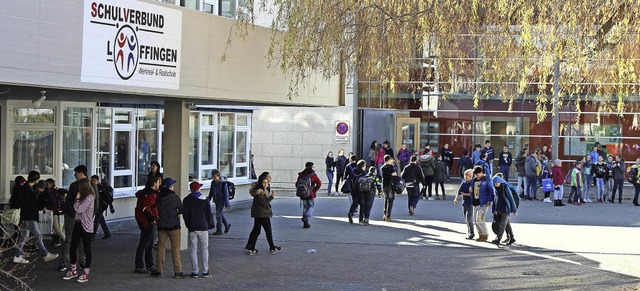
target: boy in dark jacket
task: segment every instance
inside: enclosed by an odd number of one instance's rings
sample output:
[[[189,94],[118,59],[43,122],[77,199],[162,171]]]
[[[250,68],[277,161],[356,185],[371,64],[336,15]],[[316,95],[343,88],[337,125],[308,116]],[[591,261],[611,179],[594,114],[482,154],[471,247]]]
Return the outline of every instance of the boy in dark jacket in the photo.
[[[193,278],[198,277],[199,272],[198,257],[198,248],[200,251],[202,266],[202,272],[201,276],[206,278],[210,277],[208,260],[209,256],[208,249],[208,230],[214,228],[214,224],[210,206],[207,197],[199,191],[203,184],[193,181],[190,185],[191,192],[183,201],[183,218],[186,226],[189,232],[188,237],[188,242],[190,253],[192,267],[192,271],[190,275]]]
[[[409,214],[413,215],[418,202],[420,198],[420,184],[424,183],[425,178],[421,168],[417,164],[417,156],[412,156],[410,159],[410,163],[403,170],[401,176],[405,182],[408,195],[408,202]]]
[[[443,159],[442,155],[436,155],[436,165],[434,178],[435,186],[436,200],[440,199],[438,187],[440,187],[440,188],[442,192],[442,199],[446,201],[446,196],[445,191],[444,184],[446,177],[446,173],[447,169],[445,161]]]
[[[461,179],[462,180],[464,180],[464,172],[469,169],[473,169],[473,164],[472,160],[468,156],[468,151],[467,149],[463,149],[463,155],[459,158],[458,163],[458,167]]]
[[[310,228],[309,221],[313,213],[314,205],[314,200],[316,196],[316,192],[320,189],[322,184],[320,178],[318,177],[313,169],[314,163],[312,162],[306,162],[305,168],[302,172],[298,173],[298,179],[306,176],[310,177],[311,181],[311,193],[310,197],[305,199],[301,199],[303,206],[303,212],[302,216],[303,228]]]
[[[186,276],[182,272],[180,253],[180,228],[179,214],[183,214],[183,205],[179,197],[174,191],[174,185],[176,181],[171,178],[164,178],[162,185],[163,185],[157,198],[158,216],[157,226],[158,232],[158,249],[156,255],[156,269],[151,271],[150,275],[156,277],[162,277],[165,252],[167,245],[167,239],[169,239],[171,244],[173,267],[174,265],[174,278],[185,278]]]
[[[217,230],[213,235],[222,235],[222,228],[224,225],[224,233],[228,233],[231,225],[226,219],[223,213],[224,209],[230,210],[229,195],[229,191],[226,178],[221,176],[220,172],[217,168],[212,171],[212,181],[210,189],[210,193],[208,199],[213,201],[215,203],[216,211],[216,220]]]
[[[443,147],[441,153],[443,162],[446,167],[445,175],[446,177],[446,181],[449,182],[450,180],[450,169],[452,168],[454,156],[453,158],[453,152],[449,149],[449,145],[447,142]]]
[[[500,154],[499,163],[499,167],[500,171],[503,175],[505,181],[509,181],[509,176],[510,168],[512,164],[512,155],[507,145],[503,145],[503,150]]]
[[[102,239],[107,239],[111,237],[111,234],[106,223],[104,216],[104,212],[109,208],[110,208],[112,215],[115,211],[112,204],[113,192],[113,188],[105,183],[101,183],[100,179],[98,175],[93,175],[91,178],[91,183],[97,187],[99,194],[99,200],[100,202],[97,206],[99,209],[97,214],[94,220],[94,233],[92,237],[92,241],[94,239],[99,225],[101,226],[103,231],[104,235]]]
[[[154,267],[153,258],[153,241],[155,228],[158,218],[157,197],[162,181],[160,177],[153,177],[155,178],[148,179],[144,188],[136,193],[137,201],[135,211],[135,219],[141,231],[139,242],[136,250],[135,261],[135,273],[146,274]]]
[[[465,219],[467,225],[468,231],[468,235],[466,239],[470,240],[474,238],[474,223],[472,199],[471,194],[472,190],[472,169],[467,169],[463,174],[464,178],[459,187],[458,192],[454,199],[454,205],[457,205],[459,197],[462,196],[463,201],[462,205],[463,211],[463,215]]]
[[[485,174],[485,169],[481,166],[476,166],[473,171],[475,177],[472,181],[472,203],[474,207],[474,215],[477,229],[480,237],[475,241],[487,241],[488,237],[488,229],[486,225],[486,214],[493,201],[494,195],[494,187],[489,176]]]

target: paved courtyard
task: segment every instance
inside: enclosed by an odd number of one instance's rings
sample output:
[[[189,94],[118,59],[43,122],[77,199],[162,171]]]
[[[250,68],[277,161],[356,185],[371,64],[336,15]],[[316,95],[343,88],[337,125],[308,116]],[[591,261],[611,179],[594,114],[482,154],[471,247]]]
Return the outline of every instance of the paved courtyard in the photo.
[[[302,229],[300,201],[288,193],[283,193],[272,203],[274,215],[273,222],[275,243],[285,248],[280,254],[270,255],[263,234],[256,245],[261,252],[259,256],[247,256],[243,250],[252,225],[249,209],[238,209],[226,214],[233,226],[227,235],[210,237],[210,266],[214,277],[178,280],[170,278],[172,266],[168,252],[165,264],[164,278],[159,279],[133,273],[133,259],[138,237],[137,229],[119,231],[109,240],[97,240],[94,244],[94,264],[88,284],[62,281],[62,272],[54,271],[56,263],[44,263],[39,259],[32,274],[35,278],[33,286],[38,290],[90,288],[94,290],[161,290],[197,288],[201,290],[438,290],[555,289],[624,290],[640,288],[640,207],[634,207],[628,200],[623,204],[588,204],[581,206],[554,207],[549,203],[522,201],[518,216],[512,219],[516,242],[513,246],[501,246],[465,240],[466,230],[459,205],[454,207],[452,200],[420,201],[415,216],[408,216],[406,195],[399,196],[396,201],[391,222],[381,222],[383,199],[375,199],[370,226],[347,223],[348,198],[320,196],[316,201],[316,210],[309,229]],[[190,259],[187,251],[182,251],[183,272],[190,272]]]

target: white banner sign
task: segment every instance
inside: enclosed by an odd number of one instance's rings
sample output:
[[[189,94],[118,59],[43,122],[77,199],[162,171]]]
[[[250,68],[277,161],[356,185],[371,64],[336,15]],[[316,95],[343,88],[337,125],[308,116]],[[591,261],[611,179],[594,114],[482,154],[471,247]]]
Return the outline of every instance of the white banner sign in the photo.
[[[162,6],[131,0],[85,0],[84,4],[83,43],[81,82],[136,86],[172,89],[179,89],[180,77],[181,37],[182,14],[179,10],[171,9]]]

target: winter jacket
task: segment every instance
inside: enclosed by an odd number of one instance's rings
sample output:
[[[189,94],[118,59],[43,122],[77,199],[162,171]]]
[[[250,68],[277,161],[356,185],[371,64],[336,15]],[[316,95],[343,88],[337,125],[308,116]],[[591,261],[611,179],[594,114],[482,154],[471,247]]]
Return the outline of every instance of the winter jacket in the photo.
[[[384,157],[386,153],[384,149],[385,148],[380,147],[377,152],[376,159],[376,165],[378,164],[382,164],[386,161],[384,161]]]
[[[326,171],[329,172],[333,172],[335,168],[336,163],[333,157],[329,157],[327,156],[325,160]]]
[[[137,197],[137,201],[135,211],[135,218],[138,225],[140,229],[145,229],[154,224],[155,224],[158,219],[157,196],[157,191],[153,189],[149,188],[145,188],[139,191],[134,195]],[[72,196],[72,193],[69,194]]]
[[[425,180],[424,175],[421,168],[415,163],[410,163],[410,164],[406,166],[402,172],[401,176],[402,178],[406,183],[407,187],[418,187],[419,184],[424,183]]]
[[[435,166],[436,168],[435,160],[432,155],[428,154],[424,155],[421,155],[419,159],[420,160],[420,164],[419,164],[425,176],[434,176],[435,174]]]
[[[592,171],[594,176],[597,178],[603,179],[606,178],[608,170],[606,165],[603,161],[603,163],[597,163],[592,166]]]
[[[624,180],[625,178],[626,170],[626,166],[624,161],[622,161],[618,163],[617,162],[613,169],[613,178],[616,180]]]
[[[394,152],[392,148],[393,147],[388,146],[384,151],[385,155],[388,155],[395,159]],[[384,155],[383,156],[384,158]]]
[[[206,198],[210,201],[212,201],[217,205],[222,205],[226,208],[230,208],[229,197],[229,189],[226,183],[228,178],[221,177],[219,182],[212,181],[210,188],[209,196]]]
[[[538,163],[536,159],[533,155],[529,155],[526,159],[525,164],[525,176],[529,178],[533,178],[538,176],[537,173],[537,165]]]
[[[213,218],[209,201],[206,196],[199,192],[193,192],[183,199],[183,219],[189,232],[200,231],[205,231],[214,228]]]
[[[451,150],[443,147],[441,151],[442,159],[445,164],[449,167],[451,167],[453,163],[453,154]]]
[[[347,158],[343,155],[338,155],[335,162],[336,172],[338,175],[343,174],[344,174],[346,166],[348,163]]]
[[[525,167],[526,161],[526,157],[521,155],[517,157],[515,163],[518,176],[519,177],[525,177],[526,175]]]
[[[446,177],[446,166],[444,161],[437,161],[436,165],[435,176],[435,180],[433,180],[437,183],[442,183],[445,181]]]
[[[299,179],[304,176],[310,176],[311,180],[311,194],[309,198],[305,199],[300,198],[303,200],[311,200],[316,198],[316,193],[321,187],[322,183],[320,179],[312,168],[305,168],[303,171],[298,173],[298,179]]]
[[[461,183],[458,190],[458,195],[462,195],[462,197],[463,201],[462,206],[472,206],[472,199],[471,195],[472,191],[472,180],[468,180],[470,181],[465,181],[461,182]],[[463,193],[467,194],[466,197]]]
[[[458,162],[458,167],[462,173],[465,170],[473,168],[473,164],[472,160],[468,157],[466,156],[461,156]]]
[[[392,174],[395,172],[394,167],[395,166],[390,164],[386,164],[381,167],[382,177],[382,183],[383,187],[389,187]]]
[[[409,150],[401,149],[400,149],[397,155],[398,160],[401,164],[405,165],[409,163],[410,161],[411,154]]]
[[[371,163],[371,165],[376,165],[377,159],[377,155],[378,155],[376,150],[374,149],[370,149],[369,154],[368,156]]]
[[[504,213],[508,214],[517,212],[517,207],[513,198],[512,192],[517,194],[517,190],[513,186],[502,179],[498,177],[494,177],[491,184],[501,183],[501,185],[495,188],[495,196],[496,200],[493,206],[493,212]]]
[[[499,166],[508,166],[510,167],[512,163],[512,155],[510,151],[505,152],[504,151],[500,153]]]
[[[486,148],[488,147],[484,147],[481,152],[482,153],[486,154],[486,161],[489,162],[493,161],[495,157],[495,153],[493,148],[492,147]]]
[[[582,186],[582,179],[580,170],[577,168],[573,168],[570,173],[571,177],[571,182],[570,186],[575,187],[573,186],[580,187]]]
[[[472,158],[472,163],[475,164],[476,164],[478,160],[479,160],[481,155],[481,151],[475,150],[472,153],[471,160]]]
[[[179,214],[183,214],[184,209],[183,205],[178,195],[174,191],[167,188],[162,188],[159,193],[156,200],[158,211],[158,217],[157,226],[158,230],[162,230],[169,231],[173,230],[180,229],[180,225]]]
[[[253,202],[251,208],[251,218],[263,218],[272,217],[272,211],[270,203],[274,198],[273,196],[267,195],[265,189],[260,189],[254,190],[254,186],[250,192],[253,197]]]
[[[552,177],[554,186],[561,186],[563,185],[565,181],[565,177],[562,171],[562,168],[558,166],[554,166],[552,169]]]
[[[21,188],[19,192],[19,198],[21,202],[20,215],[20,221],[34,221],[39,222],[39,213],[40,208],[38,204],[38,194],[35,188],[28,183],[25,183]]]
[[[491,170],[488,162],[487,162],[483,160],[479,159],[474,166],[482,166],[485,172],[485,176],[486,175],[490,176],[491,174]]]
[[[69,195],[67,195],[67,199],[65,201],[65,214],[71,217],[75,217],[75,211],[73,208],[76,198],[78,191],[78,185],[80,181],[88,178],[84,178],[73,182],[69,187]],[[100,197],[97,186],[92,183],[88,182],[93,188],[95,200],[93,205],[99,205]],[[99,207],[94,207],[94,215],[97,215],[99,212]]]
[[[103,212],[109,208],[109,206],[113,207],[112,202],[108,201],[107,200],[107,192],[111,191],[111,195],[113,195],[113,188],[103,181],[103,182],[95,186],[98,190],[99,196],[99,203],[98,208],[99,206],[98,212]]]
[[[490,176],[486,175],[479,180],[477,178],[473,178],[472,183],[472,202],[474,206],[483,206],[490,202],[492,202],[494,197],[494,187],[491,180]]]

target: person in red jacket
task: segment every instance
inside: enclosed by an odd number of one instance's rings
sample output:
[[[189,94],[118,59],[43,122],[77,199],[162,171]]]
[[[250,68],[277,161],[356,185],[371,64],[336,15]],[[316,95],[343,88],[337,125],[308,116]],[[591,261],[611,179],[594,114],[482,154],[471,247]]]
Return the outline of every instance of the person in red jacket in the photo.
[[[135,209],[135,219],[141,231],[140,237],[135,256],[135,273],[141,273],[145,274],[154,268],[153,253],[153,241],[156,223],[158,219],[158,210],[156,202],[159,189],[162,182],[162,178],[159,176],[148,179],[144,189],[141,190],[136,193],[137,201]],[[143,254],[144,256],[144,263],[143,260]]]
[[[562,171],[562,163],[560,159],[556,159],[553,166],[552,171],[552,176],[554,188],[554,206],[566,206],[562,203],[563,195],[563,185],[565,181],[565,177]]]
[[[302,215],[303,228],[310,228],[309,220],[313,213],[314,204],[314,200],[316,196],[316,192],[320,189],[322,184],[320,178],[318,177],[313,169],[314,163],[312,162],[306,162],[305,168],[302,172],[298,173],[298,181],[303,177],[309,177],[311,181],[310,197],[306,198],[301,198],[303,206],[303,217]]]

